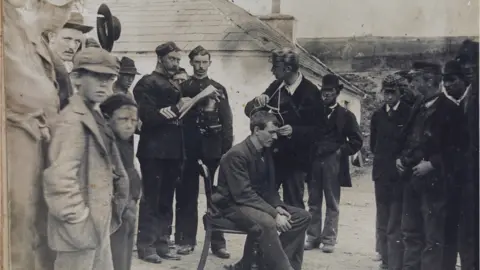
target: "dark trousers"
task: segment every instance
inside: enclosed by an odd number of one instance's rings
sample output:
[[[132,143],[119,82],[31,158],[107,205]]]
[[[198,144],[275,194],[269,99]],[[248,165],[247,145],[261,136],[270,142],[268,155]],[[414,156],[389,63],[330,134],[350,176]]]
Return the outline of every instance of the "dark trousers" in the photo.
[[[252,252],[255,240],[259,243],[260,251],[263,256],[261,261],[265,266],[266,269],[284,270],[301,270],[303,260],[305,233],[311,218],[309,214],[305,210],[298,208],[289,206],[285,206],[286,210],[291,214],[291,222],[292,228],[288,231],[279,235],[275,220],[271,215],[253,208],[244,206],[234,206],[225,211],[225,217],[235,223],[239,228],[248,232],[244,250],[244,254],[240,263],[243,265],[250,265],[253,261]]]
[[[405,184],[403,200],[402,233],[404,241],[404,250],[403,270],[435,270],[442,269],[444,244],[446,209],[446,196],[445,186],[439,179],[434,186],[424,187],[420,189],[415,186],[410,178]],[[431,176],[427,176],[422,179],[415,181],[429,182]]]
[[[186,160],[183,178],[177,186],[176,193],[176,224],[175,243],[181,245],[196,245],[196,240],[198,224],[198,200],[199,192],[200,168],[196,159]],[[211,247],[213,251],[226,248],[226,242],[222,232],[212,232]],[[204,159],[202,160],[209,170],[212,180],[219,163],[219,159]]]
[[[475,207],[478,205],[478,185],[477,187],[472,183],[468,183],[462,190],[461,197],[461,206],[459,228],[459,248],[458,250],[460,254],[461,264],[461,270],[475,270],[479,269],[478,234],[478,208]]]
[[[308,201],[309,211],[312,217],[312,221],[307,232],[307,241],[317,244],[321,243],[329,245],[335,245],[337,240],[339,216],[340,191],[341,189],[339,181],[340,158],[340,154],[335,153],[325,157],[315,159],[312,166],[312,176],[308,184],[308,188],[309,196]],[[325,222],[322,231],[322,203],[325,195],[326,211]]]
[[[139,159],[141,167],[143,190],[143,195],[140,202],[139,217],[137,240],[137,246],[139,250],[150,248],[155,248],[163,253],[168,252],[168,243],[167,241],[170,230],[171,221],[173,217],[172,208],[175,186],[175,184],[180,175],[181,164],[181,160],[147,159]]]
[[[402,270],[403,260],[403,251],[404,253],[402,238],[401,225],[402,215],[403,183],[399,181],[393,182],[389,179],[379,179],[375,181],[376,216],[377,222],[376,230],[378,251],[382,258],[382,264],[387,265],[389,270]]]
[[[306,172],[298,168],[291,166],[291,163],[278,159],[275,159],[275,173],[277,188],[278,190],[282,185],[283,191],[283,201],[288,205],[300,208],[305,210],[305,204],[303,199],[304,195],[305,186]]]
[[[129,221],[124,219],[119,229],[111,235],[111,247],[114,270],[131,270],[133,247],[134,243],[135,221]]]

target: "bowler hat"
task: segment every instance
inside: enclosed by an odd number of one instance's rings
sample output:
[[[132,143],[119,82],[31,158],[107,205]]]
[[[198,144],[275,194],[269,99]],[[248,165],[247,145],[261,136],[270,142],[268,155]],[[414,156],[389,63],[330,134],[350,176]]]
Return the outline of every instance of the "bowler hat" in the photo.
[[[120,36],[121,32],[121,24],[117,17],[113,16],[109,8],[106,4],[102,4],[98,9],[97,14],[99,15],[103,15],[103,17],[97,16],[97,31],[98,39],[102,47],[103,48],[111,53],[113,46],[114,42],[118,40]]]
[[[465,77],[464,76],[464,74],[462,71],[462,67],[461,65],[458,61],[454,60],[450,60],[445,64],[443,72],[443,76],[457,76],[461,78]]]
[[[326,89],[331,89],[342,90],[344,85],[340,84],[339,77],[333,74],[326,74],[322,79],[322,83],[321,90]]]
[[[157,56],[161,57],[166,55],[174,51],[181,51],[181,50],[173,41],[169,41],[167,42],[162,44],[158,46],[157,46],[155,51],[157,55]]]
[[[140,75],[137,70],[135,64],[134,60],[128,57],[125,57],[125,56],[121,58],[120,63],[120,69],[119,73],[131,74],[136,75]]]
[[[73,60],[73,67],[72,71],[76,71],[82,69],[97,73],[117,75],[119,71],[120,67],[118,59],[107,51],[100,48],[91,47],[81,50],[75,54]]]
[[[70,17],[63,27],[64,28],[68,28],[75,29],[82,32],[82,33],[86,33],[90,32],[93,28],[92,26],[85,25],[84,22],[84,18],[81,13],[76,12],[72,12]]]

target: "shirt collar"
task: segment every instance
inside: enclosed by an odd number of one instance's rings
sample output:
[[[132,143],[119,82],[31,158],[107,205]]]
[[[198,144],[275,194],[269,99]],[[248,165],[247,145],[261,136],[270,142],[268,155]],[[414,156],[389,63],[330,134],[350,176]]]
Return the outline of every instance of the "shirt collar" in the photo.
[[[438,97],[438,96],[433,99],[428,101],[424,104],[425,109],[426,108],[429,108],[430,107],[437,101]]]
[[[256,151],[260,153],[263,151],[263,148],[258,139],[253,135],[252,135],[249,137]]]
[[[469,85],[463,95],[458,99],[456,99],[450,95],[448,93],[445,88],[445,87],[442,86],[442,91],[447,99],[451,100],[454,104],[455,103],[458,107],[465,98],[468,94],[469,90],[470,92],[471,85]]]
[[[286,81],[283,81],[279,88],[285,87],[286,90],[292,95],[294,94],[296,90],[299,86],[302,81],[303,77],[302,73],[300,72],[298,72],[298,74],[297,78],[293,84],[289,85],[284,82]]]
[[[388,112],[392,109],[394,110],[392,111],[396,111],[398,109],[400,102],[399,100],[393,107],[394,108],[391,108],[387,103],[386,106],[386,112]]]

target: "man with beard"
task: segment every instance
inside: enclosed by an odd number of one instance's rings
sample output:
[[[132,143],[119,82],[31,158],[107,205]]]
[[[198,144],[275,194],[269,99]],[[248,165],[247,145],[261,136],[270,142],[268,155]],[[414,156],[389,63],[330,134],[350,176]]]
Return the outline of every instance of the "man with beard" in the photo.
[[[446,179],[447,183],[448,196],[447,205],[447,213],[445,229],[445,245],[443,270],[455,270],[456,265],[457,253],[458,231],[464,198],[467,197],[467,193],[471,185],[466,185],[468,182],[468,132],[467,120],[464,110],[466,101],[465,98],[468,93],[467,84],[460,63],[454,60],[452,60],[446,63],[443,73],[443,81],[444,91],[443,96],[440,96],[443,102],[437,113],[437,121],[436,125],[440,128],[439,140],[442,145],[441,154],[444,170],[442,173]],[[466,253],[461,252],[460,256],[464,261]],[[462,263],[463,269],[471,269],[466,267],[467,263]]]
[[[139,74],[136,68],[134,60],[128,57],[123,57],[121,58],[120,63],[120,67],[119,76],[117,80],[114,85],[114,93],[121,93],[126,94],[131,97],[131,92],[130,94],[129,89],[130,88],[134,80],[136,75],[140,75]]]
[[[413,86],[422,96],[421,102],[417,102],[401,134],[401,152],[396,162],[397,167],[404,182],[403,207],[403,215],[401,228],[404,239],[404,255],[403,264],[404,270],[435,270],[442,269],[443,260],[446,208],[446,182],[442,174],[443,170],[440,151],[445,146],[440,145],[441,130],[436,120],[435,115],[443,102],[443,98],[440,98],[441,66],[435,63],[425,62],[415,62],[411,73]]]
[[[402,270],[403,246],[400,226],[402,217],[402,194],[403,186],[396,168],[395,163],[399,150],[399,135],[410,114],[410,106],[401,101],[401,97],[408,86],[406,80],[399,75],[388,75],[382,83],[382,92],[386,104],[374,112],[371,119],[370,146],[371,152],[374,154],[372,176],[374,183],[375,192],[377,225],[376,229],[379,252],[381,256],[381,265],[379,269]]]
[[[344,86],[340,84],[338,76],[331,74],[327,74],[322,79],[321,95],[325,106],[325,115],[327,115],[323,136],[319,137],[315,143],[314,158],[312,167],[312,175],[308,187],[309,196],[308,199],[309,211],[312,216],[312,221],[307,231],[307,239],[305,245],[305,250],[310,250],[318,247],[321,243],[323,244],[322,251],[326,253],[333,253],[336,243],[338,232],[340,193],[341,187],[352,187],[349,169],[349,162],[348,157],[358,152],[364,144],[358,123],[354,114],[337,103],[337,99]],[[323,195],[325,196],[326,208],[326,213],[322,231],[322,211]]]
[[[286,48],[272,52],[272,72],[276,79],[266,90],[263,94],[248,102],[245,107],[245,114],[249,117],[255,112],[261,110],[270,111],[276,114],[282,126],[278,132],[280,136],[273,147],[273,152],[275,163],[277,187],[283,186],[283,197],[286,204],[304,209],[305,207],[303,199],[306,176],[310,169],[311,145],[315,137],[320,133],[316,130],[324,125],[322,123],[325,118],[323,106],[318,88],[299,71],[300,66],[298,54],[291,49]]]
[[[217,92],[201,101],[190,110],[185,117],[185,142],[187,159],[182,179],[176,190],[176,214],[176,232],[175,243],[180,245],[179,254],[191,254],[196,244],[196,239],[198,220],[199,168],[196,160],[201,159],[208,167],[210,175],[214,175],[223,154],[231,148],[233,141],[232,112],[229,103],[226,89],[208,76],[208,69],[211,64],[211,54],[199,45],[188,54],[194,73],[191,78],[181,85],[183,96],[193,98],[207,87],[212,86],[216,88]],[[226,259],[231,256],[226,249],[226,244],[222,233],[214,232],[212,236],[212,251],[216,256]]]
[[[169,249],[168,238],[173,212],[172,208],[175,185],[181,175],[182,164],[185,157],[182,122],[179,118],[181,108],[191,99],[183,97],[178,85],[171,78],[178,71],[180,59],[180,50],[174,42],[168,42],[160,45],[156,48],[157,60],[156,68],[151,74],[143,76],[134,88],[133,93],[139,107],[139,116],[142,123],[137,154],[140,163],[143,185],[143,195],[140,204],[137,244],[139,258],[148,262],[161,263],[161,258],[179,260],[179,256],[171,253]]]
[[[465,102],[465,110],[467,121],[469,141],[468,150],[468,169],[466,193],[462,195],[463,200],[462,211],[462,216],[460,224],[460,253],[462,264],[462,269],[478,269],[479,265],[478,257],[479,251],[478,232],[479,224],[478,220],[479,206],[479,173],[479,134],[478,136],[479,128],[479,83],[478,71],[479,55],[479,43],[467,39],[462,44],[457,55],[456,60],[461,64],[466,83],[468,86],[468,91]]]
[[[265,111],[260,111],[251,115],[250,122],[251,135],[242,142],[232,147],[221,159],[218,177],[218,186],[214,195],[215,199],[214,203],[224,217],[232,222],[239,228],[248,233],[244,248],[243,258],[237,263],[225,268],[231,270],[250,270],[254,260],[253,249],[254,241],[258,242],[262,255],[260,262],[265,267],[261,269],[290,270],[301,270],[304,252],[302,248],[305,237],[305,232],[310,220],[310,215],[305,210],[287,205],[281,201],[275,181],[275,173],[273,160],[270,149],[274,141],[278,138],[279,122],[275,115]]]
[[[70,16],[73,0],[49,0],[35,1],[34,11],[30,25],[19,12],[26,2],[21,0],[8,0],[3,2],[4,6],[3,26],[4,50],[4,77],[6,116],[7,175],[9,200],[10,242],[11,269],[16,270],[30,269],[35,270],[51,270],[53,266],[54,256],[48,248],[46,235],[47,209],[43,196],[41,181],[41,174],[45,168],[46,146],[50,139],[50,128],[55,122],[59,109],[58,90],[56,86],[53,54],[48,50],[48,45],[42,38],[42,33],[46,31],[55,31],[63,26]]]

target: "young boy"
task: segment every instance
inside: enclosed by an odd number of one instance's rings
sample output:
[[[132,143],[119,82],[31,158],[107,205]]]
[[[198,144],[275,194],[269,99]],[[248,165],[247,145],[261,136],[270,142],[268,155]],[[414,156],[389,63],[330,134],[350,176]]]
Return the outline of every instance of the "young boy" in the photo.
[[[130,182],[129,202],[122,218],[122,225],[111,237],[112,257],[115,270],[131,269],[131,261],[134,242],[135,224],[137,212],[137,202],[140,196],[141,190],[141,179],[134,166],[134,156],[133,135],[137,126],[138,120],[138,115],[137,104],[129,97],[125,94],[120,93],[111,96],[104,102],[100,106],[102,112],[108,121],[116,138],[116,144],[119,150],[122,162],[127,172]]]
[[[67,270],[113,270],[110,242],[110,235],[119,228],[124,209],[128,201],[128,178],[115,143],[115,138],[97,106],[112,94],[112,88],[119,70],[118,60],[101,48],[86,48],[75,55],[73,61],[72,80],[79,93],[73,96],[61,114],[53,132],[49,153],[49,165],[44,173],[44,189],[46,202],[49,208],[48,227],[48,236],[49,246],[57,253],[54,270]]]
[[[395,164],[398,153],[401,150],[398,141],[400,132],[408,119],[410,114],[410,107],[402,101],[400,99],[408,85],[405,79],[397,75],[389,75],[382,81],[382,93],[386,104],[372,114],[371,124],[370,145],[371,150],[374,155],[372,177],[375,184],[375,195],[377,211],[376,215],[377,220],[378,250],[381,256],[381,264],[380,269],[402,270],[403,247],[400,227],[402,215],[402,186],[399,180],[399,175]]]

